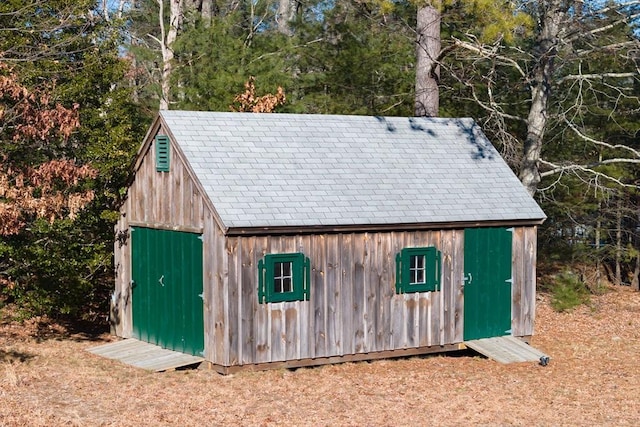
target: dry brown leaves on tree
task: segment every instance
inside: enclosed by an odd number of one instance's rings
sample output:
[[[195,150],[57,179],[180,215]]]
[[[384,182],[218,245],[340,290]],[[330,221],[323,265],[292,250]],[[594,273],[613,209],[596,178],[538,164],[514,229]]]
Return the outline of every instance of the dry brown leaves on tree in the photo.
[[[283,88],[279,86],[276,94],[268,94],[258,97],[255,93],[255,77],[251,76],[247,82],[245,82],[245,92],[242,93],[235,96],[234,101],[237,104],[229,106],[231,110],[237,112],[271,113],[279,106],[284,104],[286,101],[286,97]]]
[[[97,171],[88,165],[77,165],[75,161],[66,159],[53,159],[36,166],[14,166],[6,154],[0,153],[0,236],[18,234],[29,219],[33,217],[46,219],[52,223],[56,218],[68,217],[72,219],[94,198],[93,190],[76,190],[81,180],[96,177]],[[30,89],[20,83],[19,76],[7,65],[0,62],[0,127],[14,144],[28,144],[33,141],[39,141],[40,146],[46,146],[50,140],[62,138],[65,142],[79,126],[79,107],[76,103],[72,108],[67,108],[54,101],[51,96],[52,86],[36,89]]]

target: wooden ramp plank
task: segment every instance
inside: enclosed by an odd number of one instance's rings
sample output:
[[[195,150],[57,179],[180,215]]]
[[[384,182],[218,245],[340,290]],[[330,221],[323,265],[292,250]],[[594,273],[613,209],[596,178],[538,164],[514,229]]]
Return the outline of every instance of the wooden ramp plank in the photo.
[[[165,349],[155,345],[134,339],[127,339],[98,346],[87,349],[88,352],[107,358],[117,360],[123,363],[144,369],[158,372],[204,362],[204,358]]]
[[[545,358],[548,362],[548,356],[535,348],[520,340],[512,336],[498,337],[486,338],[475,340],[465,341],[464,344],[468,347],[487,357],[504,364],[531,361],[541,361],[541,358]]]

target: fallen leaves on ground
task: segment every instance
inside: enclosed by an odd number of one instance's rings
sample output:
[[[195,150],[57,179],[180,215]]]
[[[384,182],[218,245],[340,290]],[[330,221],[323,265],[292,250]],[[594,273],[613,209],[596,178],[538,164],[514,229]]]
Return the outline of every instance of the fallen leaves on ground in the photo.
[[[532,344],[552,357],[550,364],[544,368],[535,362],[503,365],[471,353],[452,354],[334,365],[304,369],[241,373],[224,377],[210,370],[183,370],[161,373],[151,373],[90,354],[84,350],[109,340],[108,335],[96,338],[68,333],[52,324],[46,334],[39,333],[44,328],[5,322],[0,327],[0,426],[165,426],[238,425],[261,426],[377,426],[458,425],[462,424],[547,426],[552,425],[638,425],[640,418],[640,294],[626,289],[613,289],[603,295],[591,297],[590,306],[582,306],[566,314],[551,311],[547,295],[538,296],[536,330]]]

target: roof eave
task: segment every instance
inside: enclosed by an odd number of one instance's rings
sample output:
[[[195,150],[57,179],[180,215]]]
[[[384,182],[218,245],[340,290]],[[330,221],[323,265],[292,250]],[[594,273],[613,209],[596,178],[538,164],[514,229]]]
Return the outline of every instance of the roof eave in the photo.
[[[505,227],[528,226],[537,226],[542,224],[546,218],[537,218],[535,219],[497,220],[447,222],[415,223],[373,224],[338,225],[292,226],[265,226],[243,227],[229,227],[226,234],[230,236],[280,235],[307,234],[328,234],[362,232],[384,232],[447,229],[457,229],[487,227]]]

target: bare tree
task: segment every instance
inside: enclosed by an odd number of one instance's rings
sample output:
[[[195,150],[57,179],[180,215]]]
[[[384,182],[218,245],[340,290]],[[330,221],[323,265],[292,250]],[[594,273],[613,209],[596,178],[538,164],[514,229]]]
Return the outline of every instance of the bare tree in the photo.
[[[493,128],[504,134],[505,140],[512,139],[516,133],[513,129],[524,125],[526,132],[520,148],[519,177],[531,195],[537,191],[542,178],[575,174],[587,183],[607,181],[624,186],[637,186],[607,172],[603,166],[640,164],[640,151],[638,147],[611,140],[591,132],[587,122],[595,107],[586,99],[595,99],[611,111],[608,118],[612,119],[624,104],[636,105],[630,109],[637,111],[640,107],[640,99],[635,88],[640,82],[640,41],[633,35],[629,25],[637,16],[631,7],[640,5],[640,1],[613,3],[597,8],[601,4],[562,0],[544,0],[537,2],[524,2],[535,21],[532,49],[527,51],[520,47],[500,45],[486,45],[471,37],[467,40],[454,40],[453,45],[467,52],[458,69],[448,68],[448,74],[468,88],[474,101],[494,123]],[[563,159],[545,158],[544,149],[548,142],[547,133],[552,124],[555,128],[553,133],[591,147],[590,152],[600,154],[592,159]],[[486,64],[484,69],[509,68],[508,75],[520,81],[497,82],[487,75],[480,77],[472,70],[481,70],[480,63]],[[617,60],[616,64],[625,63],[626,70],[619,69],[617,65],[611,69],[600,69],[586,73],[581,70],[592,61],[602,60],[603,55]],[[518,98],[518,92],[506,91],[500,99],[493,90],[498,85],[505,83],[513,87],[528,88],[527,99]],[[618,31],[617,39],[607,44],[608,34],[626,28],[627,37],[621,41],[623,31]],[[480,80],[487,81],[484,94],[477,88]]]

